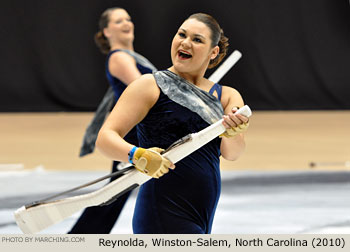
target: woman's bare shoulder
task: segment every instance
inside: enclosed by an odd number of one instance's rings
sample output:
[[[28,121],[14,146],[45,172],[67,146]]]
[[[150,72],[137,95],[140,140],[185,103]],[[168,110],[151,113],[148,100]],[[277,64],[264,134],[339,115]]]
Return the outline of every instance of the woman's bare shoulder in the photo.
[[[110,61],[114,62],[115,63],[122,63],[126,61],[135,61],[135,60],[131,55],[126,52],[122,51],[118,51],[113,53],[110,55]]]
[[[160,93],[159,87],[156,83],[154,76],[151,74],[144,74],[134,81],[130,83],[128,87],[127,87],[122,96],[124,95],[124,93],[128,96],[133,97],[133,101],[135,99],[140,99],[146,101],[147,101],[151,104],[154,104],[158,98]]]
[[[228,106],[230,107],[235,106],[240,107],[244,105],[244,103],[241,95],[237,89],[227,86],[222,86],[222,95],[221,102],[224,108],[224,109]]]
[[[153,74],[149,73],[150,74],[144,74],[142,75],[137,79],[130,84],[131,85],[135,85],[133,86],[138,85],[136,86],[141,87],[147,85],[154,85],[152,86],[156,85],[156,82],[154,77]]]

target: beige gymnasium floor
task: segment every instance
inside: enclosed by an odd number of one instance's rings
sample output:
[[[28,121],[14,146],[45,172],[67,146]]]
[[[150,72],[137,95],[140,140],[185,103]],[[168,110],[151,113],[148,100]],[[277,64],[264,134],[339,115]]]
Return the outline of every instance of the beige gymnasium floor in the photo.
[[[223,170],[305,170],[311,169],[326,170],[350,170],[350,120],[350,111],[253,111],[250,128],[246,135],[247,148],[245,154],[237,161],[222,161]],[[82,158],[78,157],[79,150],[84,131],[93,114],[89,112],[77,113],[57,112],[59,113],[0,113],[0,171],[8,168],[21,167],[32,169],[42,165],[47,170],[98,171],[109,171],[111,162],[97,151],[93,154]],[[312,168],[309,167],[310,162],[316,162],[316,166]],[[13,167],[7,164],[15,164]]]
[[[350,111],[280,112],[254,111],[250,128],[246,135],[247,147],[246,153],[236,162],[222,161],[222,190],[216,213],[212,234],[350,234],[350,163],[344,163],[350,159]],[[13,214],[15,210],[28,203],[45,198],[86,183],[109,173],[111,162],[97,152],[84,158],[78,158],[79,149],[84,131],[94,113],[1,113],[0,118],[0,192],[0,234],[18,234],[23,233],[16,224]],[[131,221],[137,194],[137,188],[127,202],[111,234],[132,234]],[[61,222],[42,231],[42,234],[62,234],[67,233],[80,215],[80,211]],[[101,187],[104,181],[75,193],[81,194],[93,191]],[[315,166],[312,171],[309,166],[310,161],[322,163],[332,163],[332,165]]]

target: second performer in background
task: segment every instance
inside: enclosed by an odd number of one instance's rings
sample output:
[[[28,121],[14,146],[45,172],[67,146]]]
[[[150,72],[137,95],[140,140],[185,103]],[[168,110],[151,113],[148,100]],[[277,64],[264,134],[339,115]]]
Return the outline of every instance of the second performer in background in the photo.
[[[102,53],[107,54],[106,65],[106,72],[107,78],[111,86],[107,93],[96,114],[94,119],[103,121],[106,115],[104,113],[108,112],[108,103],[112,102],[114,104],[119,98],[127,86],[143,74],[150,73],[156,69],[146,58],[135,52],[133,47],[134,35],[134,25],[129,15],[125,9],[116,7],[105,10],[102,14],[99,21],[99,30],[95,36],[95,41]],[[92,207],[86,209],[73,227],[69,233],[75,233],[108,234],[111,230],[116,222],[125,203],[130,194],[130,191],[109,205]],[[99,121],[94,126],[94,122],[89,127],[84,139],[91,144],[84,142],[81,153],[82,156],[93,151],[95,133],[91,131],[99,132]],[[139,145],[138,142],[136,129],[134,128],[125,136],[125,140],[135,145]],[[113,161],[112,172],[118,171],[119,161]],[[112,181],[119,177],[113,177]],[[114,101],[109,101],[114,98]]]

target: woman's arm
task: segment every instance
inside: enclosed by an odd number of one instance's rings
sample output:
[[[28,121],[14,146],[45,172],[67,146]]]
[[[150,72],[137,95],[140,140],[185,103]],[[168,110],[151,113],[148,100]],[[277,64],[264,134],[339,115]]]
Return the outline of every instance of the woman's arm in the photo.
[[[108,63],[108,67],[110,72],[113,76],[117,78],[127,85],[128,85],[142,75],[138,69],[136,65],[136,62],[134,58],[125,52],[121,51],[118,52],[114,53],[113,53],[110,58]]]
[[[231,128],[248,122],[248,118],[239,114],[234,114],[236,110],[244,105],[243,99],[242,98],[238,91],[230,87],[224,86],[223,85],[221,102],[223,106],[225,115],[223,117],[224,121],[223,123],[226,128]],[[222,156],[228,160],[235,160],[244,152],[245,146],[244,136],[241,132],[235,136],[228,138],[223,136],[220,148]]]
[[[149,111],[156,102],[159,96],[160,91],[152,74],[146,74],[130,84],[122,94],[117,103],[105,122],[100,131],[96,142],[96,146],[103,154],[112,159],[121,161],[128,162],[128,154],[133,146],[122,138],[146,116]]]

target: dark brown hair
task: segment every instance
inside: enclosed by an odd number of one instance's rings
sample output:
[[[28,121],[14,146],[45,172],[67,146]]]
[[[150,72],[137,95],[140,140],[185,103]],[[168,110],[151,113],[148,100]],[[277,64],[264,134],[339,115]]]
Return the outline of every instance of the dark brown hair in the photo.
[[[208,68],[210,69],[213,68],[220,63],[225,56],[226,55],[229,43],[228,42],[228,38],[225,36],[223,31],[217,21],[211,16],[207,14],[203,13],[196,13],[188,17],[188,19],[195,19],[205,24],[210,29],[211,33],[211,35],[212,47],[219,46],[219,53],[216,58],[210,60]]]
[[[99,31],[94,35],[94,39],[97,46],[103,54],[108,54],[110,50],[110,45],[108,40],[105,36],[103,32],[103,29],[107,27],[110,20],[110,16],[111,12],[118,9],[123,9],[119,7],[112,7],[114,8],[109,8],[104,11],[101,15],[99,21]]]

